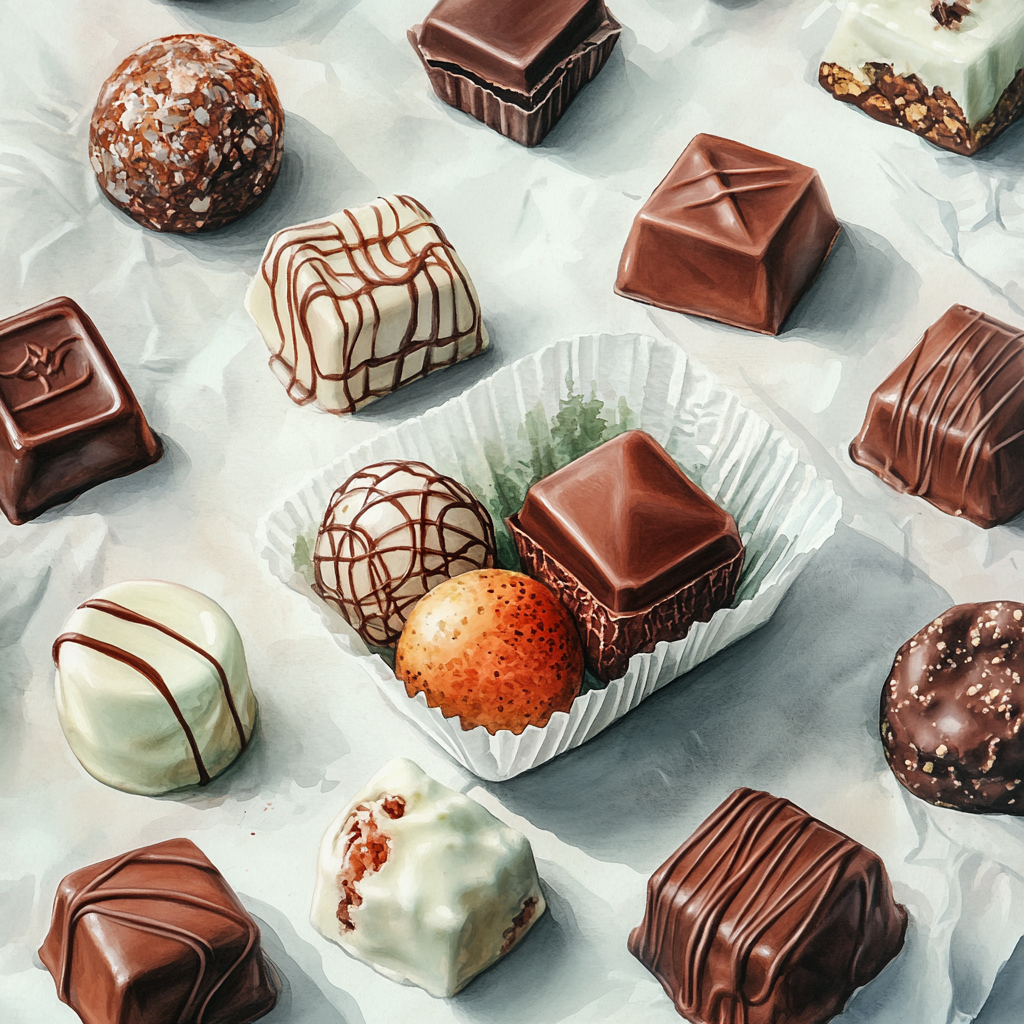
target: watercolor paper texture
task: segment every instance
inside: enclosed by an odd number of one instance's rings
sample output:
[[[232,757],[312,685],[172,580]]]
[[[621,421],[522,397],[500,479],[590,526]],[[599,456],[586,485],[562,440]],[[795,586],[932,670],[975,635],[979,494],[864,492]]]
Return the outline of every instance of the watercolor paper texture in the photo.
[[[898,646],[952,604],[1019,595],[1024,533],[1019,520],[987,531],[893,490],[847,457],[872,392],[953,302],[1023,328],[1024,128],[1016,125],[968,161],[835,102],[817,83],[817,69],[840,16],[838,4],[816,0],[616,0],[611,8],[624,30],[608,61],[539,146],[527,150],[438,100],[405,33],[428,14],[431,0],[38,0],[0,5],[0,319],[66,293],[94,320],[166,451],[160,463],[100,486],[22,526],[0,525],[0,1020],[24,1024],[76,1024],[38,958],[58,881],[71,870],[178,836],[196,842],[254,916],[286,986],[268,1024],[667,1024],[681,1020],[655,979],[626,950],[650,874],[736,787],[751,786],[786,798],[879,853],[911,918],[905,950],[837,1019],[843,1024],[1018,1024],[1024,947],[999,974],[1024,930],[1024,820],[963,815],[915,801],[888,774],[877,733],[878,696]],[[364,664],[340,648],[315,605],[268,569],[258,525],[349,452],[393,443],[389,433],[559,340],[582,335],[651,336],[685,365],[701,363],[736,402],[769,425],[842,501],[843,517],[763,625],[659,690],[587,743],[504,782],[471,774],[386,702]],[[548,909],[515,950],[448,1001],[387,980],[319,935],[308,921],[318,843],[326,827],[387,760],[408,756],[442,784],[467,794],[531,841]],[[433,213],[474,281],[491,348],[342,418],[295,405],[267,366],[267,350],[242,301],[272,234],[395,194],[411,195]],[[229,614],[240,631],[259,712],[249,748],[212,783],[157,798],[120,793],[89,777],[66,745],[54,705],[51,644],[74,607],[108,585],[138,578],[168,579],[206,594]],[[260,61],[274,79],[286,113],[282,172],[263,205],[238,222],[206,236],[169,236],[144,230],[104,200],[88,162],[88,125],[101,83],[127,54],[150,39],[188,31],[225,37]],[[842,230],[818,277],[774,338],[658,309],[614,295],[616,268],[634,216],[692,138],[704,131],[817,169]],[[492,395],[495,426],[527,396],[512,389]],[[417,437],[441,454],[450,440]]]

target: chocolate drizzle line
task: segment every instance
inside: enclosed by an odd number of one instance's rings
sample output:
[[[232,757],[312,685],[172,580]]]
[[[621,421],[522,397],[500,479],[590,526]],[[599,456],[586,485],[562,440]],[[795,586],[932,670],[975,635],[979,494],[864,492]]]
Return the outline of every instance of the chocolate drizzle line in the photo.
[[[342,382],[347,412],[374,398],[387,394],[405,383],[483,349],[480,313],[469,281],[460,266],[452,247],[427,210],[409,196],[398,196],[397,204],[385,199],[396,226],[386,228],[380,208],[372,206],[377,228],[367,235],[351,211],[343,211],[355,234],[355,241],[349,241],[339,226],[327,220],[302,227],[302,234],[284,237],[260,271],[269,290],[280,346],[270,357],[271,368],[281,367],[289,379],[287,394],[299,405],[316,400],[318,381]],[[327,373],[319,366],[308,315],[312,302],[326,297],[332,302],[343,334],[341,372]],[[405,332],[395,352],[388,354],[377,349],[382,314],[374,294],[378,288],[406,286],[410,305]],[[444,272],[453,287],[450,333],[441,334],[440,292],[431,270]],[[413,340],[420,321],[420,284],[429,288],[431,330],[427,338]],[[392,381],[381,387],[371,387],[367,369],[393,365]],[[371,307],[369,355],[363,357],[357,350],[367,326],[363,300]],[[425,228],[437,234],[437,239],[416,250],[408,239]],[[458,325],[460,297],[471,306],[472,323],[462,331]],[[299,273],[308,268],[315,269],[315,282],[300,290]],[[459,342],[476,332],[474,352],[459,354]],[[401,207],[422,219],[401,227]],[[419,368],[406,372],[407,361],[423,349],[431,350],[420,360],[412,360]],[[300,381],[300,366],[309,365],[309,386]],[[277,294],[283,279],[285,290],[283,303]],[[438,356],[438,349],[451,347],[449,355]]]
[[[465,486],[420,462],[393,461],[371,465],[352,475],[334,492],[322,521],[313,558],[316,581],[313,588],[319,596],[335,605],[366,641],[381,645],[396,644],[411,608],[441,577],[450,578],[457,563],[487,569],[494,564],[495,540],[492,523],[486,510]],[[382,535],[373,522],[382,503],[395,511],[398,524]],[[339,508],[346,500],[360,500],[360,510],[345,523],[335,522]],[[453,514],[462,510],[474,518],[478,532],[450,521]],[[416,485],[393,490],[388,483],[399,473],[415,478]],[[395,576],[388,565],[388,555],[401,555],[394,560],[404,565],[405,573]],[[357,580],[357,573],[364,573],[369,579]],[[321,553],[321,545],[326,545],[329,552]]]
[[[177,1021],[200,1024],[212,998],[250,953],[259,935],[256,925],[244,916],[202,898],[181,891],[144,888],[100,888],[131,863],[173,864],[220,876],[212,865],[183,855],[158,854],[142,849],[125,854],[83,888],[69,903],[64,923],[58,986],[59,998],[70,1005],[70,990],[73,944],[76,926],[85,915],[92,914],[113,919],[124,925],[165,938],[179,941],[193,949],[198,959],[198,973],[187,1001]],[[117,910],[103,905],[106,901],[121,899],[173,903],[205,910],[226,918],[247,931],[247,942],[243,951],[211,988],[196,1011],[194,1007],[214,952],[211,943],[195,932],[146,915]]]
[[[1014,397],[1024,382],[1019,378],[972,424],[971,413],[1005,368],[1019,357],[1024,330],[1011,334],[984,321],[984,315],[973,311],[969,322],[952,336],[944,348],[914,380],[924,347],[920,346],[909,368],[893,412],[895,427],[892,458],[885,468],[888,472],[905,442],[914,470],[906,481],[908,494],[923,495],[928,493],[933,470],[945,445],[953,438],[961,448],[956,471],[962,475],[961,501],[965,502],[971,479],[986,440],[987,429],[1003,406]],[[913,402],[920,395],[925,397],[922,407],[912,411]],[[1023,430],[1001,442],[1001,448],[1018,439]],[[954,405],[954,396],[961,387],[964,391]]]
[[[854,955],[848,967],[847,992],[865,981],[858,978],[860,958],[865,953],[872,884],[857,856],[863,849],[851,839],[824,827],[830,841],[822,845],[822,825],[784,800],[749,790],[737,790],[651,879],[644,921],[630,938],[630,949],[672,992],[678,1011],[690,1020],[747,1024],[750,1008],[768,1004],[793,955],[808,938],[822,908],[827,907],[838,887],[855,871],[861,891]],[[751,957],[770,929],[810,895],[813,901],[772,959],[762,982],[754,992],[746,992]],[[730,924],[727,963],[712,973],[709,963],[720,927],[727,918]]]

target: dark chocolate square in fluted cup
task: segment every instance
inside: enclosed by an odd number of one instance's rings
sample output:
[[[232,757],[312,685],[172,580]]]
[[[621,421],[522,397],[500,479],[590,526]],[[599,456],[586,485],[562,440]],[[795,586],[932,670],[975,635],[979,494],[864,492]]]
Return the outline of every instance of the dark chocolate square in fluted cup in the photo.
[[[141,407],[92,321],[74,301],[62,296],[0,322],[0,507],[11,522],[18,525],[102,482],[132,473],[158,460],[162,454],[161,442],[151,431]]]

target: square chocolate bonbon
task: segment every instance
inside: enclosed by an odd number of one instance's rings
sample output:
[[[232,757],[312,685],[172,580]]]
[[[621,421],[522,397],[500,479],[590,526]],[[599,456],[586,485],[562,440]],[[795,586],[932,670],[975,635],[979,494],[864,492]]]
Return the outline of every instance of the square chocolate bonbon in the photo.
[[[0,322],[0,507],[12,523],[20,524],[106,480],[130,474],[160,459],[162,444],[152,432],[136,398],[91,320],[73,300],[62,296]]]
[[[735,791],[649,879],[644,920],[630,935],[627,948],[659,980],[680,1014],[694,1024],[720,1024],[724,1021],[742,1021],[746,1024],[820,1024],[840,1012],[854,990],[872,980],[902,949],[907,923],[907,910],[895,902],[885,866],[876,854],[784,799],[747,789]]]
[[[618,294],[674,311],[693,314],[767,334],[775,334],[818,273],[840,230],[816,170],[727,139],[697,134],[636,216],[620,261],[615,290]]]
[[[686,476],[651,435],[637,429],[621,434],[530,487],[521,511],[507,520],[526,572],[553,587],[572,615],[583,638],[588,667],[604,680],[623,675],[633,654],[653,650],[658,641],[682,639],[695,621],[705,621],[734,598],[745,555],[734,520]]]
[[[955,304],[926,331],[921,341],[872,394],[861,431],[850,445],[850,457],[898,491],[922,497],[941,510],[987,528],[1009,521],[1024,511],[1024,331],[964,306]]]
[[[582,87],[597,75],[611,54],[620,33],[620,25],[608,11],[603,0],[440,0],[422,23],[409,31],[409,40],[420,57],[437,97],[524,146],[536,146],[558,121]]]

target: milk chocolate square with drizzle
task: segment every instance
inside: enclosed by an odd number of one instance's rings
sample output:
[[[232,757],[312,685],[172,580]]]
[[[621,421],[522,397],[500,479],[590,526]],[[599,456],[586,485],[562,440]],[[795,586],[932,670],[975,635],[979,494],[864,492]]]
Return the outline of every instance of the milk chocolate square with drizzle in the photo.
[[[246,1024],[269,1012],[277,1000],[277,972],[261,950],[259,929],[215,866],[188,839],[173,839],[76,870],[62,880],[54,902],[51,927],[38,955],[55,980],[59,998],[72,1007],[86,1024]]]
[[[850,447],[851,458],[900,492],[921,496],[941,510],[987,528],[1009,521],[1024,511],[1024,332],[964,305],[954,305],[928,329],[916,347],[872,395],[861,431]]]
[[[630,935],[627,948],[657,977],[679,1013],[694,1024],[821,1024],[838,1013],[855,990],[871,981],[902,948],[907,924],[907,910],[895,902],[885,866],[876,854],[784,799],[747,789],[735,791],[649,879],[644,920]]]
[[[775,335],[821,267],[840,229],[816,170],[723,138],[701,134],[695,137],[636,216],[619,265],[616,293],[670,310],[708,317],[728,324]]]
[[[135,397],[89,317],[70,298],[57,298],[0,322],[0,507],[12,523],[22,523],[104,481],[131,473],[158,460],[163,452],[160,442],[153,434]]]

